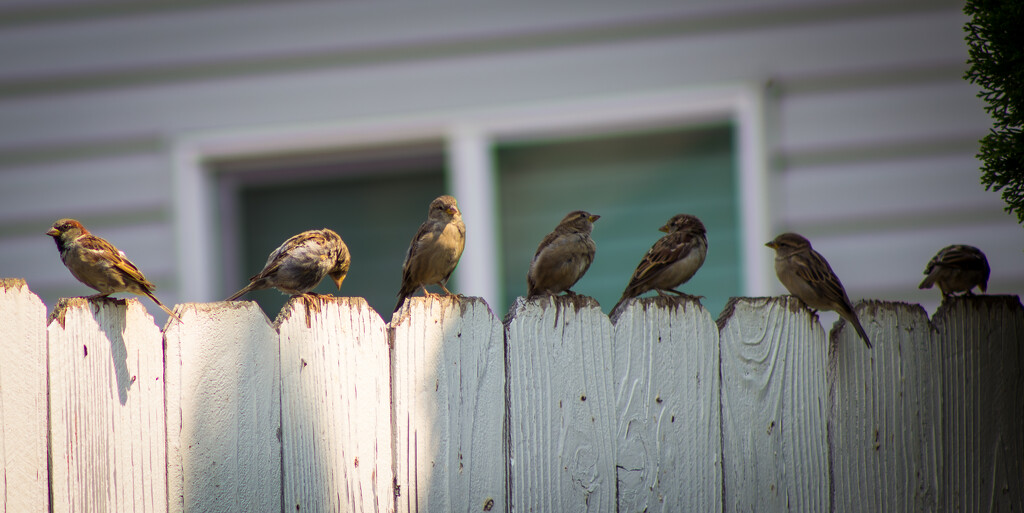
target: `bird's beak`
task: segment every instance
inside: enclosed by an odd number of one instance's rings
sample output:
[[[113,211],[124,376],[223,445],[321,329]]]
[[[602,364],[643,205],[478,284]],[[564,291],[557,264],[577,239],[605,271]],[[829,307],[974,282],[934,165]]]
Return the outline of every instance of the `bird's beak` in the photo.
[[[46,232],[46,236],[47,235],[54,237],[59,236],[61,232],[57,229],[55,228],[51,228],[50,230]]]
[[[766,246],[773,249],[777,249],[777,243],[776,245],[774,241],[770,241],[764,244]]]
[[[600,215],[592,214],[591,214],[588,219],[590,222],[594,222],[600,218],[601,217]]]
[[[659,228],[659,231],[666,233],[670,232],[669,231],[669,225],[667,224]]]
[[[447,207],[446,211],[451,215],[455,215],[458,211],[457,207],[453,205]]]
[[[336,284],[337,288],[339,289],[339,291],[346,276],[347,275],[343,275],[339,276],[331,276],[332,281]]]

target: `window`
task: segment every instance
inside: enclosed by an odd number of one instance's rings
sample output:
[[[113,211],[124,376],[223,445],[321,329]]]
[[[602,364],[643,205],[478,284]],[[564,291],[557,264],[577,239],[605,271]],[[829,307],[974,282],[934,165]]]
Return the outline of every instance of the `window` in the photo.
[[[656,230],[673,214],[684,212],[699,216],[708,228],[709,253],[703,269],[681,290],[705,297],[704,304],[715,315],[729,296],[767,294],[772,277],[771,254],[762,245],[769,237],[761,91],[757,85],[662,92],[467,111],[435,112],[303,126],[245,128],[234,132],[193,135],[177,142],[175,153],[175,207],[182,295],[201,301],[217,300],[242,287],[284,239],[305,229],[328,227],[338,230],[353,253],[352,272],[340,294],[365,297],[387,321],[400,280],[400,266],[410,239],[424,218],[429,200],[444,192],[455,195],[467,220],[467,248],[453,277],[454,292],[484,296],[500,318],[514,299],[525,292],[525,273],[538,243],[570,210],[585,209],[601,215],[593,233],[599,249],[594,265],[574,290],[597,298],[607,312],[618,298],[642,255],[662,234]],[[275,291],[253,295],[273,318],[285,298]],[[327,282],[316,291],[334,293]]]
[[[223,269],[222,298],[248,284],[248,279],[262,269],[270,252],[291,236],[309,229],[330,228],[339,233],[352,254],[352,269],[339,292],[328,278],[315,289],[317,293],[363,297],[386,319],[393,308],[401,278],[401,267],[409,241],[425,218],[430,201],[444,192],[444,148],[438,143],[429,144],[365,149],[347,152],[218,162],[212,165],[219,177],[223,251]],[[272,320],[289,297],[274,289],[248,293],[243,299],[256,301]]]
[[[719,312],[729,297],[742,293],[738,208],[732,125],[725,123],[622,133],[600,133],[577,137],[545,138],[499,142],[494,151],[500,201],[501,253],[505,258],[503,268],[504,301],[506,306],[526,292],[525,275],[539,241],[570,211],[580,209],[601,215],[592,235],[597,245],[597,256],[588,272],[574,288],[575,292],[596,297],[607,314],[619,298],[637,264],[654,241],[664,235],[657,229],[676,213],[691,213],[702,219],[708,229],[709,249],[707,260],[698,274],[680,290],[705,297],[703,302],[710,312]]]

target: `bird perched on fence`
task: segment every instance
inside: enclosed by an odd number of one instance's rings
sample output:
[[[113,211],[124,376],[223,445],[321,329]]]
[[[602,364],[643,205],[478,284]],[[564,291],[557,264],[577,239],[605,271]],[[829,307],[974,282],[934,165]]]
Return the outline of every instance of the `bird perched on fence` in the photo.
[[[797,297],[813,310],[835,311],[844,319],[851,324],[869,349],[873,347],[858,318],[843,286],[824,257],[812,248],[810,242],[801,235],[793,233],[783,233],[765,245],[776,250],[775,267],[777,277],[790,293]]]
[[[950,245],[940,250],[928,263],[924,272],[927,276],[919,285],[919,289],[930,289],[934,284],[938,285],[944,298],[959,292],[963,292],[967,295],[972,295],[972,289],[976,286],[984,293],[987,289],[987,284],[990,274],[990,268],[985,255],[980,249],[967,245]]]
[[[541,294],[557,294],[564,291],[568,294],[575,294],[570,288],[584,275],[593,261],[596,251],[596,245],[590,236],[594,222],[601,217],[581,210],[568,213],[550,234],[546,236],[539,245],[527,272],[528,298]]]
[[[449,295],[453,294],[447,289],[446,284],[459,261],[464,250],[466,230],[455,198],[449,195],[443,195],[433,200],[429,206],[427,220],[421,225],[410,243],[403,265],[401,286],[397,295],[398,299],[394,312],[399,309],[407,297],[414,293],[417,287],[421,287],[427,296],[433,295],[426,289],[426,285],[437,284]]]
[[[325,228],[320,230],[309,230],[291,237],[271,252],[263,269],[257,274],[250,278],[250,283],[227,299],[227,301],[235,300],[249,292],[273,287],[284,293],[294,295],[304,295],[317,286],[325,276],[330,276],[339,290],[350,268],[350,254],[346,245],[338,234],[332,230]]]
[[[612,312],[616,311],[626,300],[636,297],[648,291],[654,290],[663,297],[667,291],[682,296],[686,295],[675,288],[688,281],[700,268],[704,262],[707,250],[706,228],[696,216],[685,214],[677,214],[670,219],[659,230],[667,234],[654,243],[636,268],[618,303],[613,307]]]
[[[148,281],[139,269],[127,258],[125,254],[107,241],[90,233],[80,222],[74,219],[64,218],[55,222],[46,234],[53,237],[59,251],[61,260],[77,280],[100,292],[88,298],[97,298],[120,292],[127,292],[148,297],[170,316],[180,322],[180,318],[172,311],[157,299],[153,293],[155,285]]]

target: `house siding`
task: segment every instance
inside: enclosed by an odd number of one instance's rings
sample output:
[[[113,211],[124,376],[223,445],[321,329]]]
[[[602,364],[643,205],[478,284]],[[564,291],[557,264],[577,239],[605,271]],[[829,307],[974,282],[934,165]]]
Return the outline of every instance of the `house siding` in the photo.
[[[925,263],[942,245],[973,243],[987,251],[993,270],[990,292],[1019,293],[1024,287],[1024,267],[1019,264],[1024,237],[996,193],[982,191],[973,153],[990,123],[972,86],[961,78],[967,56],[961,27],[966,20],[958,2],[839,2],[730,0],[721,2],[574,3],[293,3],[287,4],[219,2],[211,7],[155,4],[152,11],[106,4],[95,12],[58,2],[17,7],[19,23],[0,24],[0,48],[6,48],[0,68],[0,272],[25,278],[51,308],[59,296],[88,293],[67,276],[43,232],[58,217],[74,216],[124,250],[157,285],[165,303],[215,298],[180,298],[172,197],[173,142],[196,133],[402,116],[447,110],[475,109],[735,83],[764,84],[766,91],[770,213],[774,229],[802,231],[827,256],[854,298],[921,300],[932,311],[939,293],[915,289]]]

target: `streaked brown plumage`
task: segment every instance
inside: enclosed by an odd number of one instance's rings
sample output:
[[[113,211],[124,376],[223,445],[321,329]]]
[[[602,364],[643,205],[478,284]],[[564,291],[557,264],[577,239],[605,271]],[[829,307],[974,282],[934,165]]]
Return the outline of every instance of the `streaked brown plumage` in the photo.
[[[159,307],[174,319],[181,320],[176,314],[158,300],[153,293],[155,285],[148,281],[138,268],[128,260],[124,253],[105,240],[92,234],[77,220],[65,218],[55,222],[46,234],[54,238],[62,261],[76,279],[100,293],[88,297],[104,297],[114,293],[125,292],[146,296],[156,303]]]
[[[574,211],[565,216],[552,232],[545,237],[539,245],[527,274],[528,298],[541,294],[557,294],[564,291],[570,294],[576,294],[569,289],[584,275],[593,261],[596,251],[596,246],[590,235],[594,223],[600,216],[583,211]]]
[[[349,250],[339,235],[332,230],[326,228],[319,230],[309,230],[291,237],[270,253],[264,268],[250,279],[250,283],[227,299],[227,301],[235,300],[249,292],[273,287],[286,294],[297,295],[305,294],[317,286],[325,276],[330,276],[339,290],[349,270],[351,261]]]
[[[697,217],[687,214],[678,214],[670,219],[659,230],[668,234],[654,243],[638,265],[620,299],[612,310],[614,312],[627,300],[654,289],[659,295],[669,292],[679,295],[686,295],[675,288],[688,281],[700,268],[704,262],[707,250],[706,230],[703,224]]]
[[[980,249],[967,245],[950,245],[939,251],[928,263],[924,272],[928,276],[919,284],[919,289],[928,289],[937,284],[943,296],[947,297],[961,291],[967,295],[972,295],[972,290],[976,285],[983,294],[987,289],[987,284],[990,274],[990,268],[985,255]]]
[[[839,315],[853,326],[868,348],[873,347],[858,318],[843,286],[824,257],[814,250],[808,240],[802,236],[794,233],[783,233],[765,245],[776,250],[775,268],[778,278],[791,294],[799,298],[813,310],[836,311]]]
[[[455,198],[449,195],[444,195],[432,200],[428,210],[428,217],[412,239],[403,264],[402,281],[394,311],[398,310],[409,296],[414,293],[417,287],[421,287],[426,295],[431,296],[425,285],[437,284],[449,295],[453,294],[447,289],[446,284],[459,261],[465,246],[466,230]]]

